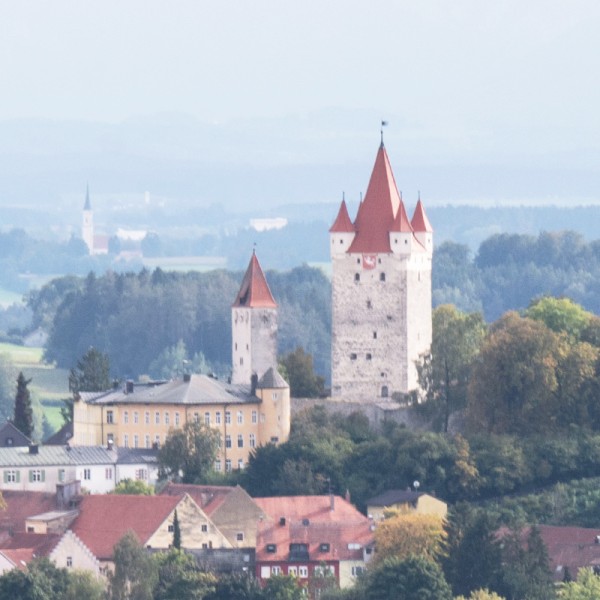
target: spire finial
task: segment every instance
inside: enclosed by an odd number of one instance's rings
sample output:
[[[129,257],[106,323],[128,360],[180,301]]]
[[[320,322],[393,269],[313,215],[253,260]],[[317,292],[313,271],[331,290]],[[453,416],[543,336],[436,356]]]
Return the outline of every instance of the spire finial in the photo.
[[[255,242],[253,242],[253,255],[257,254],[256,253],[256,249],[257,243]]]
[[[421,199],[420,190],[418,190],[418,201],[422,200]]]
[[[342,200],[345,201],[345,191],[343,191],[342,194]]]
[[[383,128],[388,125],[388,121],[384,120],[382,120],[381,123],[381,128],[380,132],[381,136],[381,144],[382,148],[384,146],[383,135]]]

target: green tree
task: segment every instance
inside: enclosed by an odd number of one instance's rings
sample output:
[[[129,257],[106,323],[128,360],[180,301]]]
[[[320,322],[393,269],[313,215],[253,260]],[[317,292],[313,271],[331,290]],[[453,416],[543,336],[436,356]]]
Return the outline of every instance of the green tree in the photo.
[[[220,435],[218,431],[202,423],[194,422],[187,422],[182,428],[170,432],[164,444],[160,449],[158,458],[163,476],[187,483],[198,483],[203,481],[212,470],[218,451],[220,440]]]
[[[102,579],[98,578],[88,571],[81,571],[75,570],[69,572],[68,582],[64,600],[104,600],[106,597],[106,591],[104,583]]]
[[[174,549],[181,550],[181,531],[178,516],[177,509],[174,513],[173,528],[173,538],[172,545]]]
[[[426,390],[427,402],[424,407],[440,421],[442,431],[447,432],[451,413],[464,407],[471,366],[481,347],[485,333],[485,324],[480,313],[462,313],[451,305],[442,305],[433,310],[432,321],[433,333],[432,338],[431,355],[423,357],[418,366],[421,389]]]
[[[109,592],[108,596],[110,600],[153,600],[153,591],[158,579],[157,567],[155,562],[142,546],[133,532],[129,530],[114,547],[113,558],[115,569],[113,573],[109,574]]]
[[[200,571],[194,557],[176,548],[174,548],[166,552],[157,553],[153,558],[156,565],[158,576],[157,582],[153,592],[153,600],[202,600],[215,590],[216,578],[211,574]]]
[[[269,578],[263,590],[264,598],[270,600],[304,600],[304,595],[300,586],[299,586],[296,578],[288,575],[277,575]]]
[[[324,393],[324,378],[318,375],[314,372],[313,359],[311,355],[305,352],[302,347],[297,347],[294,351],[283,356],[280,360],[282,366],[289,381],[290,389],[290,394],[294,397],[318,397]]]
[[[504,600],[503,598],[494,592],[488,590],[484,588],[473,591],[466,599],[464,596],[458,596],[455,600]]]
[[[4,599],[35,600],[53,600],[66,597],[69,582],[68,571],[63,568],[58,568],[46,558],[39,558],[32,561],[24,571],[17,569],[5,572],[0,578],[0,598]]]
[[[309,577],[307,585],[308,597],[311,598],[320,598],[327,593],[338,588],[337,582],[334,574],[330,568],[323,561],[319,566],[314,569],[313,574]]]
[[[110,364],[108,355],[104,354],[92,346],[88,350],[78,362],[76,366],[70,370],[69,379],[69,388],[73,393],[84,392],[94,392],[103,391],[109,389],[111,384],[110,377]]]
[[[11,361],[9,356],[6,354],[0,354],[0,417],[3,421],[12,418],[14,414],[14,394],[13,381],[17,374]]]
[[[549,296],[545,296],[532,302],[525,312],[526,316],[535,320],[541,321],[550,329],[557,333],[565,333],[570,337],[576,340],[579,340],[593,317],[593,314],[585,310],[578,304],[567,298],[557,298]]]
[[[577,581],[573,581],[562,584],[558,590],[557,597],[563,600],[597,600],[600,596],[600,576],[596,575],[591,568],[583,568],[578,571]]]
[[[119,482],[115,487],[112,493],[114,494],[131,495],[154,495],[154,488],[141,480],[133,480],[128,478]]]
[[[556,372],[560,342],[558,335],[547,328],[543,323],[522,317],[515,313],[506,313],[490,330],[481,349],[478,361],[474,365],[468,390],[467,418],[471,429],[502,433],[527,433],[537,431],[545,431],[554,426],[558,408],[555,403],[557,384]]]
[[[382,562],[377,568],[370,572],[365,580],[364,599],[369,600],[387,600],[394,598],[405,600],[452,600],[452,593],[439,566],[435,563],[421,557],[412,557],[404,559],[389,558]]]
[[[215,590],[207,595],[206,600],[265,600],[260,586],[257,580],[253,576],[246,573],[234,573],[230,574],[225,574],[221,575],[215,585]]]
[[[26,437],[31,438],[34,430],[33,419],[33,413],[30,393],[27,386],[31,381],[31,379],[26,379],[22,372],[20,372],[17,381],[17,388],[14,407],[14,418],[13,422],[16,428],[20,430]]]

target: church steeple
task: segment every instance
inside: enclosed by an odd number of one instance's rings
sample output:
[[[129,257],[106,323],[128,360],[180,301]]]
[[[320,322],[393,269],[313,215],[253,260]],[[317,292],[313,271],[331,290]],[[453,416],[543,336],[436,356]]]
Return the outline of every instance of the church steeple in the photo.
[[[84,207],[83,211],[90,211],[92,210],[91,205],[89,191],[89,184],[86,184],[86,194]]]
[[[90,254],[94,254],[94,233],[93,212],[91,206],[89,190],[89,183],[86,186],[86,193],[83,211],[82,228],[81,236],[88,248]]]

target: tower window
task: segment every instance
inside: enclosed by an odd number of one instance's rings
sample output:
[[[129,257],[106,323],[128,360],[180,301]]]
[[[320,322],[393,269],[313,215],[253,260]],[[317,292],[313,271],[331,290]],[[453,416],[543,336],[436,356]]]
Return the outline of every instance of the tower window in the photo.
[[[360,262],[360,258],[357,258],[357,264],[360,264],[361,260]]]
[[[342,244],[343,246],[344,241],[343,243],[343,239],[340,239],[340,244]]]
[[[408,239],[405,239],[404,242],[406,246],[408,243]]]
[[[366,359],[369,360],[373,359],[372,358],[372,354],[371,353],[367,353],[366,355]]]
[[[380,281],[385,282],[386,280],[386,275],[383,271],[381,274],[380,272]]]
[[[381,264],[381,258],[379,258],[378,261],[379,264]]]
[[[366,307],[370,309],[372,308],[372,304],[371,300],[367,300],[366,306],[368,306]]]
[[[377,331],[373,331],[373,339],[377,339]]]
[[[359,282],[360,280],[360,275],[359,273],[355,273],[355,274],[354,278],[355,282]]]
[[[243,357],[240,357],[240,365],[243,365]]]
[[[355,353],[351,353],[350,355],[350,359],[352,360],[356,360],[357,358],[357,354]]]

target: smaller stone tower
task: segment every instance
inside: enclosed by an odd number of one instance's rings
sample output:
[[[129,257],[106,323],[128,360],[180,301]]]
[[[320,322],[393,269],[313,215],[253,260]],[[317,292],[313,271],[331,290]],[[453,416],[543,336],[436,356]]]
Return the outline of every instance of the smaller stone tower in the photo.
[[[89,250],[90,255],[94,253],[94,235],[93,212],[91,206],[89,191],[89,184],[86,188],[86,197],[83,210],[82,233],[82,238]]]
[[[231,382],[235,384],[250,384],[253,374],[260,380],[268,369],[277,365],[277,306],[255,253],[254,251],[245,274],[239,291],[232,308],[232,375]]]

